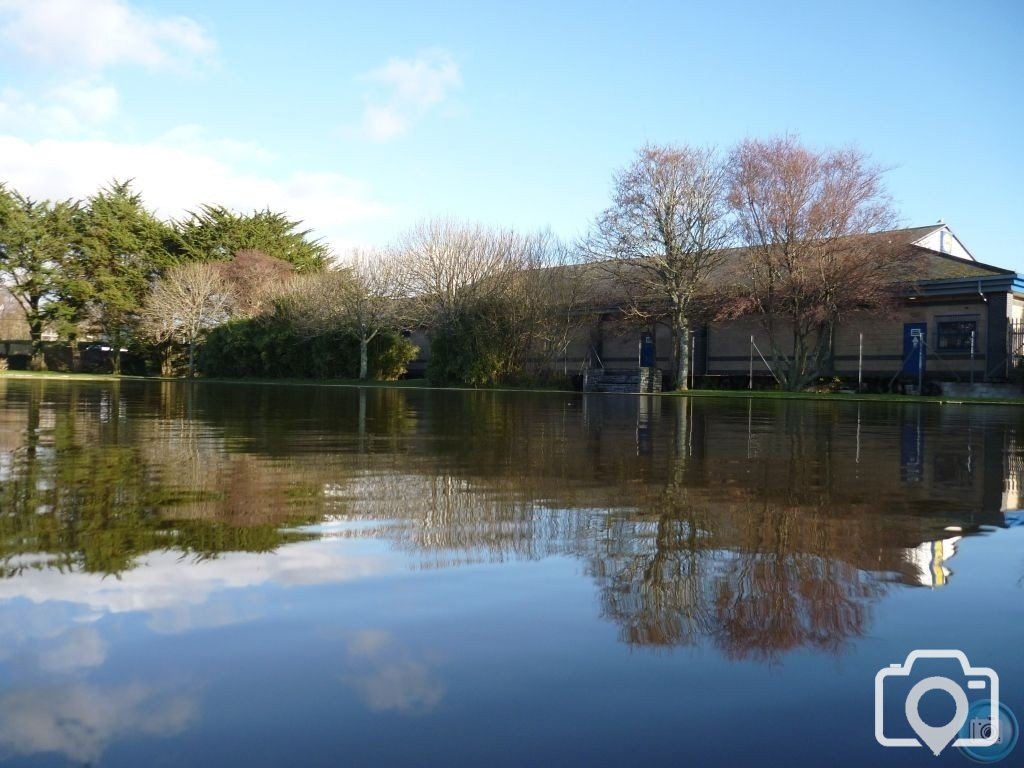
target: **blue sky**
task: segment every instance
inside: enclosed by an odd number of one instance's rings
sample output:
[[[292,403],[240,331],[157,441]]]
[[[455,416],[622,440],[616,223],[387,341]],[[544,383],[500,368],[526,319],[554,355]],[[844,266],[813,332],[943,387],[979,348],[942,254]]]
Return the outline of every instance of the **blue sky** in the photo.
[[[149,204],[168,217],[207,201],[246,210],[268,206],[304,220],[338,248],[385,243],[422,218],[444,215],[525,229],[549,228],[569,239],[580,235],[608,200],[611,176],[644,142],[730,145],[745,137],[794,132],[814,148],[854,144],[890,170],[887,183],[906,225],[928,224],[945,218],[979,259],[1024,271],[1024,253],[1018,233],[1024,173],[1024,4],[1016,2],[698,3],[669,2],[227,2],[115,0],[0,0],[0,180],[38,197],[85,196],[110,178],[135,177]]]

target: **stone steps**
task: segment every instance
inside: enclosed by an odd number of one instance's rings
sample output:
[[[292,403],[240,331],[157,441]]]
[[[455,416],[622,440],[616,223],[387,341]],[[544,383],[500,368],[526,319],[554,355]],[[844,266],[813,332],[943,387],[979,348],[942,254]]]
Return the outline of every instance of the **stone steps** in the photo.
[[[584,376],[584,391],[591,392],[642,393],[656,393],[661,391],[661,383],[662,377],[660,369],[652,368],[618,369],[598,369],[589,369]]]

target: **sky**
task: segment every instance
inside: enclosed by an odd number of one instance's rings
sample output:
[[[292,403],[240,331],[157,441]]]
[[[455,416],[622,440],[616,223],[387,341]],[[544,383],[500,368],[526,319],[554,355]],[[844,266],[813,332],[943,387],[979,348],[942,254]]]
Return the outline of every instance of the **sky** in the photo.
[[[742,139],[794,134],[814,149],[855,146],[887,169],[887,184],[904,225],[947,222],[979,260],[1024,272],[1024,249],[1017,231],[1024,201],[1024,3],[1016,1],[713,2],[486,2],[364,2],[156,0],[0,0],[0,181],[35,198],[86,197],[111,180],[132,178],[148,205],[164,217],[178,217],[206,202],[246,212],[270,207],[301,221],[338,250],[387,244],[421,220],[441,216],[530,231],[547,228],[570,241],[583,235],[610,198],[612,176],[646,143],[713,145],[725,151]]]

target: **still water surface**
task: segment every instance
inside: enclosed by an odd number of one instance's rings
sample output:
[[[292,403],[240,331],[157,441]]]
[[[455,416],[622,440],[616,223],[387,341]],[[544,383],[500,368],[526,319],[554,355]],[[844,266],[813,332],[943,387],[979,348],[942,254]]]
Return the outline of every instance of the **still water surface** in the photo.
[[[1001,676],[1003,701],[1024,715],[1024,517],[1015,512],[1024,476],[1024,411],[1014,408],[698,399],[128,382],[99,384],[0,380],[0,761],[7,765],[827,765],[969,765],[957,750],[884,749],[873,740],[874,673],[918,648],[957,648]],[[950,717],[940,695],[922,700],[921,716],[938,724]],[[902,713],[886,711],[886,729],[907,730]],[[1004,764],[1019,766],[1021,747]]]

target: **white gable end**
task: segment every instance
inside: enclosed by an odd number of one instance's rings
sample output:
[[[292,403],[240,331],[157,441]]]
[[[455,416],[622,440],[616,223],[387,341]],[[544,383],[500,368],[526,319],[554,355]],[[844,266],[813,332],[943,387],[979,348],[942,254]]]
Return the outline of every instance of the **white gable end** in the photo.
[[[952,232],[948,226],[942,225],[912,244],[938,252],[943,253],[966,260],[975,261],[974,258],[962,243]]]

